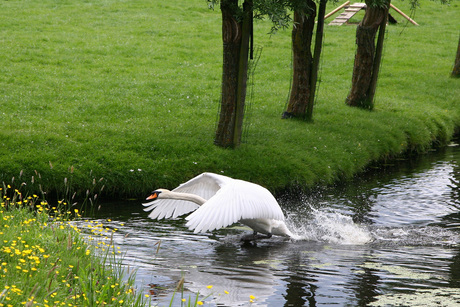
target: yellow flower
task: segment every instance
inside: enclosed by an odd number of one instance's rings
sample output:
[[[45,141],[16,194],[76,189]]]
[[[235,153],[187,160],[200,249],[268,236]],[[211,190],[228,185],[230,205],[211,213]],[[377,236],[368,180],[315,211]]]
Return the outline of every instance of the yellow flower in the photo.
[[[207,287],[208,289],[212,289],[213,286],[212,285],[208,285]]]
[[[225,290],[224,291],[225,294],[229,294],[229,292]]]
[[[184,298],[182,298],[182,302],[186,302],[186,299]]]
[[[197,305],[201,305],[199,306],[203,305],[203,302],[202,301],[198,301],[197,304]]]

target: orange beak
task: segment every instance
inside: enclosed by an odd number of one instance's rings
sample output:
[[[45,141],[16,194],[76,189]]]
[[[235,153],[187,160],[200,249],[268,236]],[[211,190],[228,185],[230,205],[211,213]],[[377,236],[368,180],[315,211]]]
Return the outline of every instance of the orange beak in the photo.
[[[155,193],[151,194],[148,198],[147,196],[146,200],[154,200],[158,198],[158,193]]]

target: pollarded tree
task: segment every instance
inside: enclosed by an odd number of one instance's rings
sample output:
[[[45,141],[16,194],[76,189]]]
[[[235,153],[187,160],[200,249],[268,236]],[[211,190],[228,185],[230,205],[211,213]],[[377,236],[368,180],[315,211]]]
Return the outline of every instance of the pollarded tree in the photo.
[[[325,10],[327,0],[319,0],[319,14],[314,54],[311,50],[311,46],[316,14],[316,3],[312,0],[244,0],[241,7],[238,0],[221,0],[220,5],[222,16],[223,64],[221,99],[220,113],[214,143],[222,147],[237,147],[241,140],[245,103],[250,35],[252,35],[252,23],[253,17],[258,18],[269,17],[273,23],[272,32],[287,26],[291,20],[289,11],[294,11],[294,16],[292,40],[292,45],[294,57],[293,83],[290,101],[286,113],[290,116],[304,117],[310,120],[312,115],[319,61],[321,51]],[[212,8],[219,0],[208,0]]]
[[[366,0],[366,11],[363,19],[358,26],[356,34],[356,39],[357,49],[354,64],[351,89],[345,102],[349,105],[371,110],[374,106],[374,99],[377,83],[383,48],[385,29],[388,18],[388,12],[391,0]],[[460,40],[457,54],[456,65],[452,73],[453,77],[455,73],[460,74]],[[409,0],[413,10],[419,4],[418,0]],[[445,4],[449,0],[439,0],[440,4]],[[377,42],[374,41],[378,32]]]
[[[252,35],[252,22],[253,18],[262,18],[268,15],[273,23],[273,30],[286,26],[290,20],[290,16],[286,9],[298,3],[303,3],[305,0],[246,0],[242,1],[234,0],[220,0],[220,5],[222,16],[223,63],[221,102],[220,113],[214,143],[219,146],[224,147],[236,147],[240,144],[242,132],[242,128],[244,113],[246,90],[250,36]],[[214,7],[219,1],[217,0],[207,0],[211,7]]]
[[[286,111],[283,114],[283,118],[297,117],[312,121],[313,108],[317,79],[317,75],[322,45],[324,21],[325,11],[327,0],[319,0],[318,15],[317,12],[317,6],[314,0],[307,0],[302,2],[292,2],[292,8],[294,11],[294,18],[292,34],[293,68],[293,76],[290,96]],[[318,16],[315,40],[314,51],[312,51],[313,32],[315,25],[315,19],[317,14]]]
[[[224,147],[235,147],[239,145],[241,140],[242,128],[246,90],[248,59],[249,41],[253,7],[252,1],[248,0],[244,1],[242,10],[238,4],[238,0],[221,0],[220,5],[222,16],[223,63],[223,67],[221,97],[221,105],[219,118],[214,143],[219,146]]]
[[[367,109],[373,109],[373,103],[377,82],[380,65],[384,39],[385,29],[388,17],[388,12],[390,5],[390,0],[365,0],[367,8],[363,20],[359,23],[356,33],[356,39],[357,49],[355,57],[352,80],[352,86],[345,103],[351,106],[361,107]],[[375,41],[378,32],[377,44]]]

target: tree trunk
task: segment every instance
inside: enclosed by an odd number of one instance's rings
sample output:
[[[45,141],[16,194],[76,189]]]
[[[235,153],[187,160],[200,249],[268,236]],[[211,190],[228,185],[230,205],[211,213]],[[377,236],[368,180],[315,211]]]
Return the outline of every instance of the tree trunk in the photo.
[[[240,52],[238,67],[238,83],[237,98],[235,120],[235,129],[233,146],[239,146],[241,141],[245,103],[248,74],[249,41],[251,33],[252,19],[252,1],[245,0],[243,4],[243,10],[242,33]]]
[[[367,6],[365,14],[363,19],[358,26],[356,34],[356,39],[357,49],[355,57],[352,80],[352,86],[349,94],[346,99],[346,103],[351,106],[355,106],[367,109],[373,109],[373,103],[380,65],[385,30],[388,14],[388,9],[390,4],[390,0],[388,0],[385,8],[370,6],[370,1],[366,1]],[[378,31],[378,36],[377,48],[375,45],[375,38]]]
[[[313,104],[314,106],[316,88],[318,72],[321,53],[324,28],[324,23],[327,0],[320,0],[318,11],[318,18],[316,31],[314,52],[312,62],[312,68],[310,82],[310,95],[308,103],[306,116],[306,120],[311,121],[313,118]]]
[[[454,67],[451,76],[454,77],[460,77],[460,38],[459,36],[459,40],[457,52]]]
[[[222,15],[223,62],[222,86],[221,95],[221,105],[219,118],[214,143],[219,146],[224,147],[234,147],[238,146],[241,140],[242,127],[246,90],[249,41],[249,15],[252,11],[252,1],[245,1],[244,6],[244,17],[242,21],[238,21],[236,18],[238,11],[238,0],[222,0],[220,4]]]
[[[373,103],[377,85],[377,83],[383,51],[384,37],[389,14],[388,15],[389,7],[390,3],[388,1],[388,6],[384,14],[384,19],[379,28],[375,54],[372,70],[372,76],[369,88],[368,95],[370,101],[370,105],[369,109],[373,109]]]
[[[304,118],[306,113],[307,106],[310,100],[311,90],[310,86],[312,67],[312,59],[311,46],[316,13],[316,5],[314,1],[308,0],[308,4],[310,8],[308,11],[294,11],[294,21],[292,33],[293,68],[293,78],[290,96],[287,108],[283,114],[283,118],[296,117]]]

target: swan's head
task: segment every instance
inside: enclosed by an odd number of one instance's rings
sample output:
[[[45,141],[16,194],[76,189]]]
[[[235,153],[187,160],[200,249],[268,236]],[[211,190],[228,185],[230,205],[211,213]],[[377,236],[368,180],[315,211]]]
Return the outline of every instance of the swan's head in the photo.
[[[158,189],[154,191],[153,191],[150,196],[146,198],[146,200],[150,200],[153,201],[157,199],[161,198],[160,194],[169,192],[169,190],[163,189]]]

